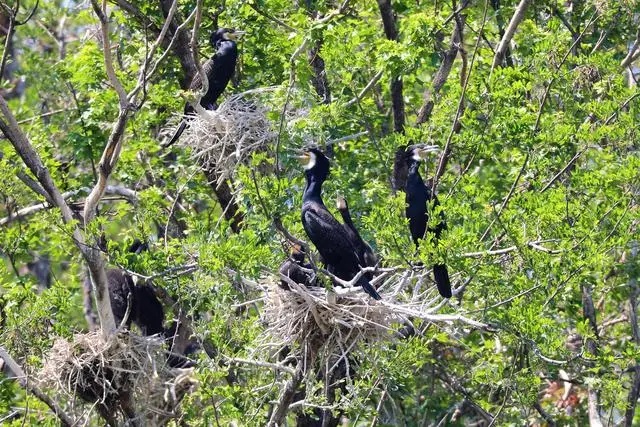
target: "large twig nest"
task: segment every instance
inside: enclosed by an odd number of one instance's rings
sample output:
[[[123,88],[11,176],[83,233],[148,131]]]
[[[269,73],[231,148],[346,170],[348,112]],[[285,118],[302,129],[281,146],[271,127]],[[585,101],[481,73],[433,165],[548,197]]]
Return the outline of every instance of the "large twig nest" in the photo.
[[[100,332],[91,332],[86,334],[76,334],[71,342],[63,338],[57,339],[46,357],[38,378],[42,384],[53,389],[59,394],[66,395],[72,400],[74,396],[79,396],[86,402],[94,406],[107,422],[116,424],[119,414],[128,419],[134,417],[152,425],[159,425],[175,417],[178,406],[181,400],[195,385],[191,369],[173,369],[167,363],[167,353],[160,338],[138,336],[127,332],[122,332],[105,339]]]
[[[316,343],[317,348],[323,346],[327,354],[344,355],[354,350],[363,342],[392,341],[402,338],[411,326],[411,319],[421,319],[425,321],[446,324],[460,322],[479,328],[486,328],[486,325],[460,315],[434,314],[446,304],[446,300],[439,297],[434,285],[427,280],[427,274],[408,270],[390,269],[371,282],[379,284],[378,289],[382,297],[382,301],[375,301],[358,287],[349,289],[339,288],[329,291],[322,287],[307,287],[288,280],[290,290],[283,290],[275,280],[268,280],[264,282],[267,299],[263,316],[271,340],[283,346],[306,343]]]
[[[267,88],[253,90],[230,96],[216,110],[210,111],[199,109],[194,116],[186,116],[189,124],[181,140],[182,145],[190,147],[193,153],[193,157],[206,169],[216,171],[219,177],[217,185],[232,174],[239,164],[248,159],[252,153],[266,149],[268,145],[274,141],[276,137],[271,121],[267,117],[267,108],[260,102],[260,96],[271,89]]]

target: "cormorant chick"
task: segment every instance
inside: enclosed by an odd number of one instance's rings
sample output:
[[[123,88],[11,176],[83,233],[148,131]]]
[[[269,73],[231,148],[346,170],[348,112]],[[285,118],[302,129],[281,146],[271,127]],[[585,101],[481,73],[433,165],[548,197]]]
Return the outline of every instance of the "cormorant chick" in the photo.
[[[371,246],[362,239],[352,220],[346,199],[342,196],[337,196],[336,205],[342,217],[344,223],[343,226],[345,233],[355,248],[361,266],[366,267],[375,267],[378,262],[378,258],[373,252]],[[369,280],[373,280],[373,272],[371,272],[366,274]]]
[[[329,161],[323,153],[316,149],[306,150],[300,158],[305,170],[306,186],[304,191],[301,215],[303,226],[307,235],[317,248],[329,272],[343,280],[350,281],[360,272],[360,261],[355,246],[346,234],[344,228],[327,209],[323,202],[321,195],[321,185],[328,177],[330,165]],[[365,275],[361,275],[357,283],[373,298],[379,300],[380,296]]]
[[[312,271],[312,267],[310,263],[305,263],[305,254],[299,246],[295,245],[291,251],[291,256],[280,266],[279,273],[289,278],[293,281],[304,286],[315,286],[316,284],[315,276]],[[285,290],[290,290],[290,287],[286,280],[281,280],[279,286]]]
[[[211,34],[210,41],[211,46],[217,50],[212,58],[205,62],[202,68],[208,80],[208,89],[205,95],[200,99],[200,105],[207,110],[213,110],[217,109],[217,101],[219,97],[225,89],[233,74],[236,65],[238,54],[236,41],[244,32],[228,28],[221,28]],[[171,138],[165,147],[173,145],[179,138],[187,126],[187,121],[183,118],[180,124]],[[202,81],[199,72],[194,77],[189,86],[190,91],[199,91],[202,86]],[[188,101],[184,108],[184,115],[191,115],[196,111]]]
[[[407,147],[405,154],[405,160],[408,167],[408,172],[406,186],[406,216],[409,220],[409,224],[411,235],[417,248],[419,245],[419,239],[424,238],[426,231],[433,232],[436,239],[440,237],[442,231],[447,228],[444,219],[444,215],[440,213],[440,221],[436,227],[427,229],[429,203],[433,201],[434,207],[439,205],[437,197],[433,193],[431,184],[426,186],[419,172],[419,162],[425,159],[428,153],[438,151],[437,146],[431,146],[419,144]],[[448,298],[452,297],[451,285],[446,265],[442,264],[435,264],[433,267],[434,278],[441,296]]]

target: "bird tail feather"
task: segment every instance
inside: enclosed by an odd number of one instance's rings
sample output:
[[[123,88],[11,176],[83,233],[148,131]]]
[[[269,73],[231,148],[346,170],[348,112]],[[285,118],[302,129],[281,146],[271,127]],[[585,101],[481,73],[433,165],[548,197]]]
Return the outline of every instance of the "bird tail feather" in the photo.
[[[358,283],[363,289],[366,293],[376,300],[381,300],[381,297],[376,290],[365,277],[361,277],[358,281]]]
[[[184,120],[183,119],[171,138],[171,139],[162,147],[167,148],[171,146],[176,142],[177,142],[187,125],[186,121]]]
[[[448,273],[446,265],[442,264],[437,264],[433,266],[434,279],[437,285],[438,290],[441,296],[445,298],[451,298],[452,294],[450,279]]]

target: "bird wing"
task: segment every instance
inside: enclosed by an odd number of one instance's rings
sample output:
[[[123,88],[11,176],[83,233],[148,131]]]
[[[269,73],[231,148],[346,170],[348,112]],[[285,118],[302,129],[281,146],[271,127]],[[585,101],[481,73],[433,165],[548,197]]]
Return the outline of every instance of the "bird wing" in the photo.
[[[202,85],[201,73],[196,72],[189,86],[189,90],[195,91],[201,89]],[[205,74],[208,78],[214,67],[215,55],[201,66]]]
[[[303,207],[303,225],[307,234],[316,247],[327,264],[332,264],[339,268],[346,265],[351,264],[353,269],[357,269],[358,260],[355,248],[346,235],[342,226],[325,207],[310,203]]]

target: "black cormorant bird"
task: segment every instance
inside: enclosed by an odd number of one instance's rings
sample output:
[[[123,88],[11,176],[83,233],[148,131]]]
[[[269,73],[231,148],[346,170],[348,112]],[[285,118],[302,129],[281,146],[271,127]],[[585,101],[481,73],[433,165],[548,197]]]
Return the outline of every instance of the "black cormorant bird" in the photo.
[[[315,286],[316,283],[315,276],[312,269],[312,265],[308,263],[305,263],[305,254],[297,244],[292,248],[290,257],[280,266],[279,273],[289,278],[293,281],[304,286]],[[285,290],[290,290],[289,282],[281,279],[279,286]]]
[[[129,307],[129,316],[124,324],[129,328],[132,322],[139,327],[143,335],[147,336],[157,334],[164,333],[164,310],[162,305],[157,296],[153,287],[149,285],[136,285],[131,276],[121,269],[108,269],[106,272],[108,283],[111,306],[115,321],[117,327],[121,324]]]
[[[344,223],[343,226],[345,233],[356,249],[357,254],[361,266],[366,267],[376,267],[378,260],[370,245],[362,239],[352,220],[346,199],[342,196],[338,196],[336,203],[337,208],[341,215]],[[373,277],[373,272],[366,274],[370,281]]]
[[[214,56],[203,65],[203,70],[208,80],[208,89],[205,95],[200,99],[200,105],[207,110],[213,110],[217,109],[217,101],[219,97],[225,89],[233,74],[237,62],[238,52],[236,41],[238,37],[244,34],[244,32],[228,28],[221,28],[214,32],[210,38],[210,45],[217,50]],[[169,147],[177,141],[187,126],[187,122],[184,117],[180,124],[171,138],[165,147]],[[197,73],[191,82],[189,89],[193,91],[198,91],[202,87],[202,83],[200,73]],[[191,115],[196,111],[188,101],[184,109],[184,115]]]
[[[323,202],[321,195],[321,185],[328,177],[330,165],[328,158],[320,151],[316,149],[309,149],[300,157],[305,169],[306,185],[303,196],[302,215],[302,222],[306,233],[317,249],[329,272],[343,280],[350,281],[359,273],[361,263],[354,245],[346,234],[344,228],[327,209]],[[379,300],[380,296],[364,274],[357,282],[373,298]]]
[[[419,239],[424,238],[426,231],[433,232],[436,239],[440,237],[441,233],[447,227],[442,212],[438,223],[435,228],[431,228],[427,229],[429,203],[433,201],[433,206],[438,206],[439,203],[437,197],[433,193],[431,185],[426,186],[419,172],[419,162],[425,159],[428,153],[438,151],[437,146],[431,146],[420,144],[407,147],[405,154],[405,160],[408,167],[408,172],[406,186],[406,216],[409,220],[409,224],[411,235],[417,248],[419,245]],[[446,265],[442,264],[435,264],[433,268],[434,278],[441,296],[448,298],[452,297],[451,285]]]

